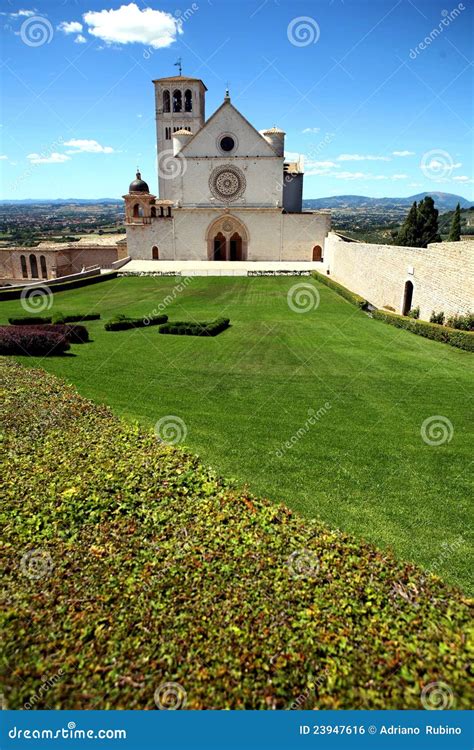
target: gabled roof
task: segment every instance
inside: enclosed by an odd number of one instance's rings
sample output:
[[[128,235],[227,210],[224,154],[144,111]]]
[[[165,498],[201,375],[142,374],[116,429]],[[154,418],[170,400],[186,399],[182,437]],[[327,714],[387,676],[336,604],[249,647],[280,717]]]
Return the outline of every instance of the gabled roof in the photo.
[[[224,101],[205,123],[202,128],[195,133],[189,140],[182,149],[180,153],[185,153],[192,143],[210,124],[222,110],[225,107],[231,107],[237,114],[266,146],[277,155],[271,145],[263,136],[247,119],[231,102],[229,98],[225,97]]]

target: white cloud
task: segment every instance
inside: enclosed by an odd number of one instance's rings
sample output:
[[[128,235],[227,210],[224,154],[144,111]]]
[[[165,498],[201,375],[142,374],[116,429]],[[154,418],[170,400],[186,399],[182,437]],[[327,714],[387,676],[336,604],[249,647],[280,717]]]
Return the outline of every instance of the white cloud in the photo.
[[[0,16],[7,16],[12,19],[16,19],[22,17],[30,17],[35,15],[35,11],[31,10],[26,10],[22,9],[16,12],[2,12],[1,11]]]
[[[311,133],[316,133],[320,132],[320,128],[316,127],[309,127],[302,130],[303,135],[304,134]]]
[[[449,162],[445,160],[434,158],[428,164],[424,165],[425,164],[420,164],[421,170],[438,170],[436,169],[447,170],[449,167],[449,170],[456,169],[462,167],[462,163],[455,163],[449,164]]]
[[[103,146],[95,140],[81,139],[72,139],[63,143],[64,145],[72,148],[73,150],[66,151],[69,154],[74,154],[83,152],[90,153],[113,153],[114,149],[109,146]]]
[[[6,155],[1,154],[0,156],[0,160],[7,160],[8,158],[8,156]]]
[[[340,165],[336,164],[335,162],[329,161],[317,161],[307,160],[306,163],[309,167],[326,168],[340,168]]]
[[[28,160],[33,164],[54,164],[62,163],[66,161],[70,160],[70,157],[64,154],[54,152],[48,155],[33,153],[27,155]]]
[[[415,155],[415,152],[410,151],[406,150],[402,150],[404,151],[394,151],[392,152],[392,156],[401,157],[405,157]]]
[[[461,175],[453,177],[453,180],[459,182],[474,182],[474,180],[470,177],[466,175]]]
[[[74,43],[81,44],[87,43],[87,41],[85,37],[81,34],[80,34],[74,39]]]
[[[337,161],[390,161],[392,158],[385,156],[364,155],[356,154],[342,154],[337,157]]]
[[[179,20],[169,13],[163,11],[146,8],[141,11],[134,2],[114,10],[90,11],[83,15],[84,22],[89,26],[88,31],[94,36],[110,44],[115,42],[120,44],[137,43],[146,44],[156,49],[168,47],[175,42],[178,34],[183,33]]]
[[[61,31],[66,34],[74,34],[79,33],[83,31],[83,26],[80,22],[74,21],[69,22],[65,21],[59,24],[57,28]]]

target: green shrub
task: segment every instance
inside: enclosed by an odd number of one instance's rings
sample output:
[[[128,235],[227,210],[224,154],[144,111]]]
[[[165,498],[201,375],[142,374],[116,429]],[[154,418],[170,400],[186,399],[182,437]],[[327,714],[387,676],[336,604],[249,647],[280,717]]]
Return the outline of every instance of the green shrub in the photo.
[[[224,318],[220,318],[210,322],[189,322],[185,321],[171,322],[160,326],[158,333],[179,335],[200,336],[215,336],[230,326],[230,319]]]
[[[84,343],[90,340],[88,330],[84,326],[76,324],[75,325],[65,324],[40,324],[42,325],[28,326],[28,330],[32,330],[39,334],[52,332],[61,335],[69,343]],[[24,325],[21,329],[27,329]]]
[[[420,313],[420,309],[418,305],[417,307],[413,308],[408,312],[407,317],[414,319],[419,319]]]
[[[433,311],[430,317],[430,322],[442,325],[444,324],[445,318],[444,312],[441,312],[437,313]]]
[[[401,316],[381,310],[377,310],[372,312],[373,317],[399,328],[402,328],[427,338],[446,343],[452,346],[469,351],[474,351],[474,333],[472,332],[458,330],[426,321],[416,320],[406,316]]]
[[[474,331],[474,313],[468,313],[465,315],[455,315],[448,318],[446,325],[453,328],[461,330],[470,331]]]
[[[139,318],[132,318],[122,314],[118,314],[104,325],[106,331],[110,331],[125,330],[133,328],[145,327],[159,325],[166,323],[168,319],[168,315],[151,316]]]
[[[186,691],[188,709],[289,709],[302,693],[308,699],[303,709],[419,709],[422,687],[437,681],[447,682],[458,710],[472,706],[472,683],[468,675],[472,606],[468,598],[433,575],[353,537],[233,487],[194,456],[157,440],[156,434],[115,418],[108,409],[79,397],[73,387],[40,369],[28,370],[11,361],[0,361],[1,380],[7,397],[2,410],[5,454],[2,586],[6,607],[2,630],[3,649],[15,667],[4,671],[2,691],[10,709],[21,709],[37,694],[36,709],[154,709],[154,691],[165,682],[178,682]],[[62,675],[43,695],[38,689],[46,675]]]
[[[312,274],[316,279],[330,288],[351,303],[364,310],[369,304],[367,300],[348,289],[332,279],[328,276],[315,271]]]
[[[28,316],[24,316],[16,317],[10,317],[8,320],[11,325],[28,325],[49,324],[52,322],[52,318],[47,316]]]

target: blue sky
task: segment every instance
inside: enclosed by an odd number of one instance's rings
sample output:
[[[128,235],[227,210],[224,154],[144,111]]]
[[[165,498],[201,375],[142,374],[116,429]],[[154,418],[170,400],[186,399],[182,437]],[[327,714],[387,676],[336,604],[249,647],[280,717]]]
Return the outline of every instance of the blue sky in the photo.
[[[157,192],[153,79],[178,73],[174,63],[181,56],[184,74],[202,78],[207,86],[207,117],[220,105],[228,84],[233,102],[259,130],[276,124],[285,130],[288,155],[305,155],[305,198],[352,193],[376,196],[406,196],[427,190],[457,193],[474,200],[472,173],[472,4],[447,0],[189,0],[170,2],[106,2],[102,0],[21,0],[3,0],[0,20],[2,50],[1,195],[2,199],[75,197],[82,198],[117,197],[125,193],[138,163],[153,192]]]

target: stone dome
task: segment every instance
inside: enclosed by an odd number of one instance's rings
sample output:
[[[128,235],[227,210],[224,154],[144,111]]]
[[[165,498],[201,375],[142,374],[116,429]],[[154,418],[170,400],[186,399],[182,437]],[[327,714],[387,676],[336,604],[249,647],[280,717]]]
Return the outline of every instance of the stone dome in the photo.
[[[134,192],[138,192],[149,193],[149,187],[147,183],[141,179],[141,174],[138,170],[136,174],[136,179],[130,183],[129,190],[130,193]]]

